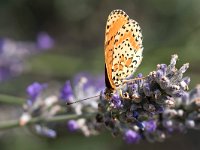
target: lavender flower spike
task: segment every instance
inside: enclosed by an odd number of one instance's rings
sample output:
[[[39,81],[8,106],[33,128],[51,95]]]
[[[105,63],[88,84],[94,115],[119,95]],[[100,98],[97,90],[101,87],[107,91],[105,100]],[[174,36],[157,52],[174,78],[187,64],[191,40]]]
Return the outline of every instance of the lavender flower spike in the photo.
[[[143,79],[133,80],[130,82],[126,82],[119,91],[115,91],[111,93],[111,97],[100,96],[101,100],[99,106],[100,113],[102,116],[102,120],[111,131],[115,135],[125,135],[125,140],[129,143],[138,141],[138,137],[143,138],[150,139],[147,137],[151,136],[160,137],[160,139],[153,139],[156,140],[160,140],[166,137],[166,133],[158,130],[158,125],[162,124],[159,119],[162,113],[164,118],[168,115],[163,115],[165,114],[169,114],[165,111],[170,110],[176,106],[176,102],[178,99],[187,98],[184,96],[187,91],[187,87],[190,81],[189,77],[183,77],[183,73],[188,69],[189,65],[187,64],[183,65],[179,70],[175,67],[178,56],[176,55],[172,55],[171,61],[169,65],[161,64],[157,65],[157,70],[150,73],[147,77]],[[192,126],[197,122],[187,119],[190,121],[186,121],[188,126]],[[106,91],[101,95],[108,95],[106,92],[108,90],[103,90]],[[172,131],[173,124],[172,127],[170,125],[170,131]],[[178,111],[180,112],[175,114],[181,114],[182,111]],[[170,118],[166,118],[165,122]],[[137,136],[140,132],[141,136]],[[194,116],[197,116],[195,112]],[[175,125],[177,123],[172,123]]]
[[[94,98],[86,102],[81,102],[74,105],[66,106],[66,101],[73,101],[79,99],[81,99],[95,95],[99,94],[99,90],[104,88],[104,86],[101,82],[102,76],[99,78],[93,78],[85,74],[81,74],[75,79],[76,81],[72,88],[70,81],[67,80],[64,84],[62,88],[56,84],[56,86],[54,86],[43,84],[36,82],[33,83],[27,87],[27,93],[29,97],[23,107],[24,112],[22,114],[19,120],[20,125],[23,126],[27,125],[33,118],[39,118],[42,120],[36,124],[30,124],[31,129],[35,129],[33,130],[36,134],[50,138],[55,138],[57,135],[57,126],[66,127],[67,125],[68,130],[72,131],[78,131],[82,133],[86,136],[95,135],[98,133],[98,126],[96,123],[96,117],[90,118],[89,117],[85,118],[84,117],[80,118],[74,118],[74,120],[68,120],[70,121],[65,120],[62,122],[48,122],[48,119],[55,117],[58,115],[70,115],[74,116],[87,115],[91,113],[95,115],[98,111],[98,100],[99,100],[97,96]],[[98,82],[97,84],[93,84],[96,79]]]

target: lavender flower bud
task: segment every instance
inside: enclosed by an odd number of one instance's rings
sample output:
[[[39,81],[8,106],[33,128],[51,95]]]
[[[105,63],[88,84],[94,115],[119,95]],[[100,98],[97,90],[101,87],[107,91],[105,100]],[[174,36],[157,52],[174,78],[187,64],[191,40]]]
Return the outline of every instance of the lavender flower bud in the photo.
[[[186,83],[183,79],[180,83],[180,87],[184,90],[188,90],[188,84],[186,84]]]
[[[160,81],[158,81],[159,84],[162,89],[167,89],[170,85],[170,81],[167,77],[163,76],[165,77],[162,77]]]
[[[143,88],[144,92],[146,96],[150,96],[151,95],[150,84],[148,83],[144,83]]]
[[[156,78],[161,79],[164,75],[163,71],[161,69],[157,71],[156,74]]]
[[[167,69],[167,65],[165,64],[160,64],[160,68],[163,72],[163,75],[166,75]]]
[[[124,134],[124,140],[129,144],[133,143],[137,143],[141,138],[139,134],[136,132],[132,130],[127,130]]]
[[[139,78],[142,78],[143,77],[142,73],[140,73],[136,76]]]
[[[155,121],[153,120],[148,120],[150,121],[145,121],[143,122],[145,130],[150,133],[154,132],[156,130],[157,126]]]
[[[32,102],[33,103],[38,95],[41,93],[44,88],[46,88],[46,85],[45,84],[41,84],[37,82],[34,82],[34,83],[28,86],[26,90],[28,95],[29,95],[30,98],[29,98]]]
[[[77,122],[74,120],[69,120],[67,124],[67,127],[70,132],[74,132],[75,131],[79,128]]]
[[[121,99],[120,101],[120,96],[117,94],[113,94],[112,99],[113,100],[111,100],[114,105],[115,108],[118,108],[122,106]]]
[[[56,133],[55,131],[44,126],[36,125],[35,124],[35,129],[37,134],[51,138],[55,138],[57,134]]]
[[[133,111],[133,117],[137,119],[139,115],[140,114],[136,111]]]
[[[155,101],[156,100],[160,99],[162,94],[160,90],[158,89],[157,89],[153,92],[154,96]]]
[[[138,84],[132,84],[132,91],[137,91],[138,87]]]
[[[188,86],[190,82],[190,77],[185,77],[181,80],[184,81]]]
[[[74,99],[73,91],[71,86],[70,81],[66,81],[65,84],[61,90],[61,93],[60,98],[65,101],[68,102],[72,102]]]
[[[178,60],[178,55],[175,54],[173,55],[172,56],[169,67],[170,69],[174,69],[176,64],[177,58]]]
[[[195,123],[194,120],[186,120],[185,123],[188,128],[194,128],[195,127]]]
[[[186,71],[189,67],[189,63],[187,63],[183,65],[179,70],[179,72],[183,74],[183,73],[187,72]]]

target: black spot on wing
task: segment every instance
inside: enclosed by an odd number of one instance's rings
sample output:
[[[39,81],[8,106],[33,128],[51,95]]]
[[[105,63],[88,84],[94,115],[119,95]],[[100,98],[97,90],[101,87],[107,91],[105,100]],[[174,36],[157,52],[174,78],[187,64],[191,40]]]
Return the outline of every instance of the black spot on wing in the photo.
[[[135,66],[137,64],[137,60],[133,60],[132,64],[133,63],[135,63]]]

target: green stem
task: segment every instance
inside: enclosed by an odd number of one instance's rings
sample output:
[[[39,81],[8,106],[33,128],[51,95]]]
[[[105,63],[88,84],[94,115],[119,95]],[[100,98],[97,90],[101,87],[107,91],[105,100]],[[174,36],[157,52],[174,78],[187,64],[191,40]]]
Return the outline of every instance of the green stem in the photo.
[[[10,104],[22,105],[25,101],[23,98],[21,98],[13,96],[8,95],[0,94],[0,102],[2,102]]]
[[[62,115],[54,116],[50,118],[46,118],[46,119],[39,117],[32,118],[27,125],[32,125],[30,124],[38,123],[42,121],[47,122],[61,122],[66,121],[72,119],[85,118],[90,117],[94,115],[95,115],[95,113],[91,113],[91,114],[78,115],[74,114],[68,115]],[[0,122],[0,130],[13,128],[20,127],[19,122],[19,120],[10,120],[8,121]]]

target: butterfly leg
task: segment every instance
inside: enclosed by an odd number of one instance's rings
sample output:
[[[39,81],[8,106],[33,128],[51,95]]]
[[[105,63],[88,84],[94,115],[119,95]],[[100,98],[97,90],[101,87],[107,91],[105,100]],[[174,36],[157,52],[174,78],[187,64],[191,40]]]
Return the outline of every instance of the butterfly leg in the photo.
[[[120,88],[119,91],[120,97],[122,97],[124,99],[130,99],[129,93],[127,92],[123,93],[123,92]]]

